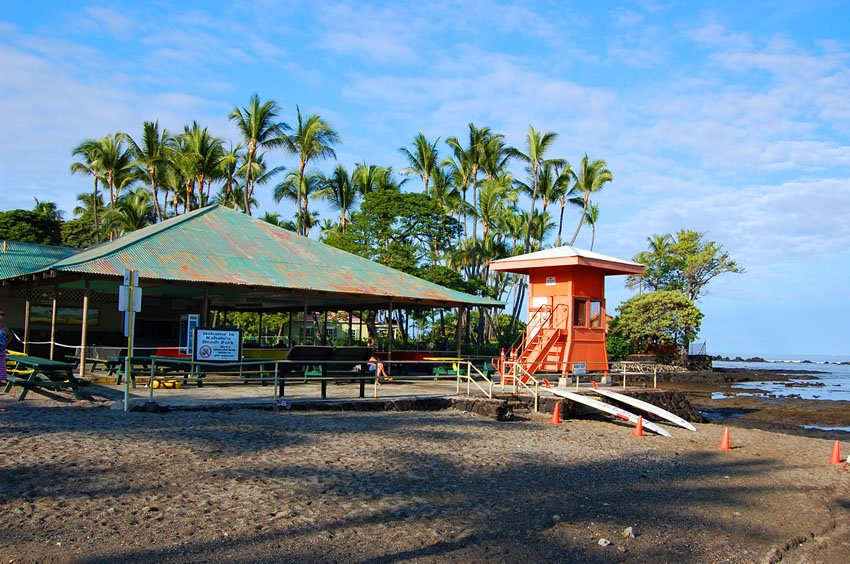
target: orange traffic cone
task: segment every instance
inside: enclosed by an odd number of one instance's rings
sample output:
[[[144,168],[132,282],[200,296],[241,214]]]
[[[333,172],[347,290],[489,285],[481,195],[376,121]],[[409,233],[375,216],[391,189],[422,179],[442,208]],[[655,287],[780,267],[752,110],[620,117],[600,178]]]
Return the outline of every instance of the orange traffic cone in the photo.
[[[721,450],[731,450],[730,433],[728,425],[724,430],[721,442],[719,448]]]
[[[840,441],[835,440],[830,461],[831,464],[842,464],[840,449]]]
[[[561,401],[556,402],[552,417],[550,423],[553,424],[561,424]]]
[[[633,431],[632,436],[639,437],[644,437],[643,424],[643,418],[641,414],[638,418],[637,423]]]

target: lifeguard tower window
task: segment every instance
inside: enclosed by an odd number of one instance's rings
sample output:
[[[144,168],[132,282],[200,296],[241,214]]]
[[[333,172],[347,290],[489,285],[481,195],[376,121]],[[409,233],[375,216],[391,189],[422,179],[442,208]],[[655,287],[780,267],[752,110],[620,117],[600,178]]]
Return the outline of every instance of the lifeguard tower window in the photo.
[[[602,302],[599,300],[590,300],[590,328],[602,328]]]
[[[587,327],[587,304],[588,300],[583,298],[576,298],[574,301],[574,326],[581,327]]]

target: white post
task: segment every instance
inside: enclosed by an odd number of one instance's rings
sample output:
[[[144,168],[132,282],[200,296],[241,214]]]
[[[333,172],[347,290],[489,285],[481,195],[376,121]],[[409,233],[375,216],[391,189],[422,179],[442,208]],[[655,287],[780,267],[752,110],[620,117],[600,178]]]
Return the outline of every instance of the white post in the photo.
[[[81,379],[85,379],[85,375],[87,336],[87,324],[89,300],[89,281],[86,279],[86,287],[84,291],[83,298],[82,324],[81,333],[80,363],[79,376]]]
[[[53,295],[52,304],[51,330],[50,337],[50,350],[49,357],[52,361],[54,359],[55,339],[55,332],[57,317],[58,288],[59,287],[54,287],[54,291]]]

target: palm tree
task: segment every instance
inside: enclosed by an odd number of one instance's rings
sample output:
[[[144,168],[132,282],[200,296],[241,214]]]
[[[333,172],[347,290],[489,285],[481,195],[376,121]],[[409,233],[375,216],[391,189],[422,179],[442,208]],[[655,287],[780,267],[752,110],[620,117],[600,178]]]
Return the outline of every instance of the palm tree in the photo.
[[[545,155],[559,135],[554,132],[543,133],[535,130],[530,124],[526,140],[527,146],[527,154],[513,148],[509,149],[509,155],[528,164],[532,180],[532,201],[530,213],[530,217],[535,217],[535,210],[536,202],[539,192],[539,177],[541,168],[547,163],[557,166],[564,166],[566,162],[562,159],[546,159]],[[526,247],[530,241],[533,222],[529,222],[526,237]]]
[[[270,212],[266,211],[261,219],[261,221],[277,226],[280,226],[281,220],[281,214],[274,212]]]
[[[108,212],[107,217],[111,227],[117,234],[122,235],[142,228],[152,224],[156,219],[151,193],[146,187],[139,187],[134,190],[129,191],[120,197],[113,208]]]
[[[339,224],[341,232],[345,232],[348,215],[356,203],[359,196],[358,191],[344,166],[340,164],[335,169],[331,177],[327,177],[321,176],[321,188],[314,193],[314,197],[324,198],[335,210],[340,212]]]
[[[164,129],[160,132],[158,121],[154,122],[144,121],[141,143],[137,143],[133,138],[128,135],[129,150],[135,160],[134,164],[143,172],[146,183],[150,185],[153,193],[153,202],[157,220],[163,220],[163,214],[159,204],[159,178],[163,168],[169,164],[170,160],[169,156],[170,138],[168,131]]]
[[[487,240],[491,227],[498,226],[506,206],[517,201],[517,194],[512,185],[512,179],[508,174],[492,179],[485,181],[482,185],[477,204],[474,210],[477,219],[481,221],[483,227],[482,232],[482,240]]]
[[[63,213],[58,207],[55,202],[38,200],[38,198],[34,198],[35,204],[33,210],[36,213],[47,217],[54,221],[61,222]]]
[[[441,209],[445,209],[451,206],[453,201],[459,200],[459,192],[452,182],[452,178],[446,169],[438,167],[433,172],[428,193],[438,204]]]
[[[302,197],[308,198],[323,187],[323,177],[317,173],[308,173],[302,178],[300,171],[291,171],[273,190],[273,199],[279,204],[283,199],[299,203]],[[302,235],[309,236],[310,227],[318,221],[315,213],[311,214],[306,205],[297,205],[296,220],[297,232]]]
[[[390,185],[391,168],[374,165],[368,165],[366,162],[356,165],[352,175],[352,182],[360,194],[364,196],[369,193],[380,190]]]
[[[473,189],[472,198],[473,202],[477,201],[477,191],[478,173],[486,166],[487,158],[487,148],[494,136],[488,127],[479,128],[472,123],[468,123],[468,147],[464,149],[456,137],[447,138],[446,142],[453,150],[456,159],[466,161],[468,167],[469,179]],[[477,222],[473,218],[473,239],[477,234]],[[464,189],[464,200],[466,199]]]
[[[597,204],[590,203],[588,207],[586,212],[585,223],[591,226],[592,232],[592,237],[591,241],[590,250],[592,251],[594,246],[595,240],[596,224],[598,220],[599,216],[599,205]]]
[[[201,128],[197,121],[194,121],[191,126],[184,126],[184,148],[190,153],[191,169],[194,174],[193,184],[197,186],[199,206],[203,207],[208,199],[212,180],[218,176],[220,170],[219,163],[224,155],[223,140],[210,134],[207,127]],[[187,195],[191,196],[191,192]]]
[[[430,178],[438,167],[438,162],[439,156],[436,148],[439,138],[433,143],[429,142],[421,132],[417,134],[412,144],[414,150],[412,151],[405,147],[399,149],[404,154],[408,161],[409,166],[400,172],[405,175],[415,175],[421,177],[424,183],[424,192],[428,194],[429,188],[429,182]]]
[[[118,132],[108,135],[99,141],[99,159],[102,172],[106,182],[110,189],[110,201],[113,208],[117,202],[121,187],[119,179],[126,179],[128,173],[133,166],[134,159],[123,143],[127,135]]]
[[[240,167],[240,162],[244,154],[243,151],[244,147],[240,144],[234,145],[231,140],[229,149],[224,150],[218,164],[218,170],[217,174],[224,182],[219,203],[228,207],[234,207],[235,202],[233,196],[234,185],[237,181],[238,172]]]
[[[293,133],[284,138],[283,145],[288,152],[299,157],[299,184],[297,194],[299,206],[303,214],[298,217],[309,218],[307,196],[303,182],[307,177],[304,173],[307,164],[312,160],[337,157],[332,147],[340,142],[340,136],[330,125],[317,114],[313,114],[304,120],[300,109],[297,105],[297,125]],[[306,224],[301,224],[299,230],[302,235],[307,235],[308,231]]]
[[[103,176],[102,163],[100,157],[100,144],[95,140],[90,139],[83,142],[72,150],[72,155],[81,157],[80,161],[72,163],[70,167],[72,174],[83,174],[93,176],[94,186],[91,201],[93,206],[92,212],[95,234],[99,233],[97,210],[98,202],[102,202],[98,195],[99,181]],[[99,235],[96,235],[95,243],[99,243]]]
[[[251,208],[250,201],[253,195],[253,186],[250,181],[252,166],[258,148],[271,148],[283,145],[286,133],[290,128],[285,123],[274,121],[281,109],[274,99],[261,103],[258,94],[254,92],[247,107],[241,108],[235,107],[229,115],[229,119],[234,122],[242,135],[245,142],[247,153],[247,170],[249,175],[246,179],[246,187],[243,193],[243,210],[251,216]]]
[[[586,154],[582,160],[581,166],[577,175],[576,184],[576,189],[583,197],[583,206],[579,222],[575,232],[570,242],[570,246],[574,244],[579,234],[580,230],[586,219],[587,210],[591,194],[599,191],[603,188],[605,184],[613,180],[613,175],[607,167],[607,163],[603,160],[590,161]]]
[[[77,195],[76,199],[79,204],[73,208],[72,213],[77,218],[89,216],[93,216],[98,206],[103,207],[102,195],[98,194],[96,201],[93,194],[85,192]]]

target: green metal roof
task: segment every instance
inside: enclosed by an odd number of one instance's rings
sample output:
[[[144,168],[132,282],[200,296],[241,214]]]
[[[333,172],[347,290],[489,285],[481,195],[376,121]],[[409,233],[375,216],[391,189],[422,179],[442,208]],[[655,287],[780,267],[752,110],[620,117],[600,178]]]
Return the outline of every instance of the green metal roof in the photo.
[[[73,248],[12,241],[4,241],[0,249],[0,280],[24,275],[41,271],[57,261],[74,254],[78,250]]]
[[[137,269],[142,280],[221,284],[294,291],[366,295],[377,299],[426,304],[502,306],[501,302],[449,289],[299,235],[225,207],[213,205],[154,225],[63,259],[50,266],[53,271],[106,276],[122,276],[126,268]]]

